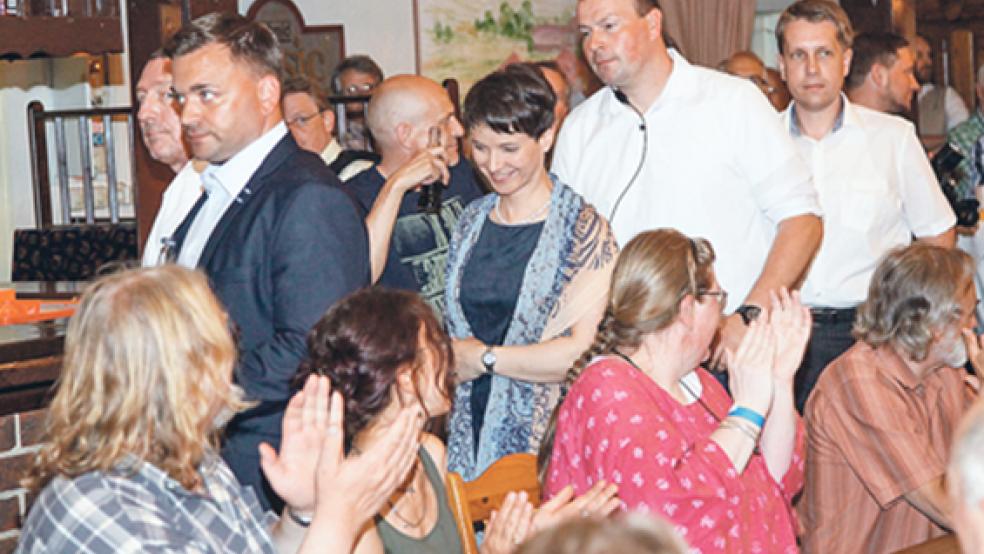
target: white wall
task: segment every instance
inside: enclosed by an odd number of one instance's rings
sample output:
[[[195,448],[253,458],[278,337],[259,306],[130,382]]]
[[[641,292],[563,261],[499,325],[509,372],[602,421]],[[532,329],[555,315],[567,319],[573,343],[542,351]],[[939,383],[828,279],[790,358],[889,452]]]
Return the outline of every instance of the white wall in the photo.
[[[346,55],[365,54],[373,58],[381,67],[386,75],[415,72],[415,47],[413,27],[413,2],[409,0],[294,0],[308,25],[340,24],[344,26],[345,48]],[[240,13],[245,14],[254,0],[238,0]]]

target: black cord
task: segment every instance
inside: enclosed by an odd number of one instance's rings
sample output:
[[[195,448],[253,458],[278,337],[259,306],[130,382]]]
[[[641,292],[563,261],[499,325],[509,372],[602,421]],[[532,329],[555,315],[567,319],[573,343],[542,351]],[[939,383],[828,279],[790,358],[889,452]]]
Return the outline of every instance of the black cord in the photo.
[[[642,150],[638,165],[632,176],[618,197],[609,215],[608,220],[610,224],[614,225],[614,217],[622,201],[639,176],[645,162],[648,148],[648,131],[643,114],[634,106],[629,102],[626,96],[621,90],[613,88],[616,99],[628,107],[638,115],[641,121],[640,129],[643,133],[643,143]]]

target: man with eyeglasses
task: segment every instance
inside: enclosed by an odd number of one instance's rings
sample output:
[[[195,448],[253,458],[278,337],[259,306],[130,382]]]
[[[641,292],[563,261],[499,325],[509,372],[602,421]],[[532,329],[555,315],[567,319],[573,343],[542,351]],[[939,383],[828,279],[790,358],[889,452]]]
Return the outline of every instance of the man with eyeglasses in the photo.
[[[379,161],[379,155],[371,152],[343,150],[339,142],[333,135],[335,124],[335,116],[327,99],[314,82],[305,77],[293,77],[284,82],[281,101],[284,118],[291,133],[300,148],[319,154],[328,166],[343,182]]]
[[[334,69],[331,81],[334,94],[342,96],[361,97],[369,97],[377,85],[383,81],[384,75],[377,63],[368,56],[362,55],[353,55],[345,59]],[[363,102],[350,102],[345,105],[346,120],[340,140],[345,148],[352,150],[370,150],[372,146],[370,133],[366,126]]]
[[[819,251],[802,286],[802,300],[813,313],[813,333],[795,382],[796,406],[802,413],[808,397],[825,367],[855,343],[852,333],[857,306],[865,300],[877,261],[892,249],[910,244],[913,234],[919,241],[950,248],[954,243],[954,215],[942,193],[919,142],[912,124],[901,118],[855,105],[840,91],[851,64],[853,29],[844,9],[829,0],[799,0],[781,14],[776,30],[781,70],[794,99],[790,107],[780,115],[803,160],[811,169],[825,218],[825,234]]]

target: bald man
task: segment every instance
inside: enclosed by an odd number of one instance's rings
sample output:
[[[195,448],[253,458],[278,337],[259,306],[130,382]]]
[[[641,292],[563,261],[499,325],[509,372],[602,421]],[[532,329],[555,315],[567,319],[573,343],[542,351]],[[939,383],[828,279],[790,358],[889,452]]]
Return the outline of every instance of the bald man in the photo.
[[[778,84],[773,81],[774,77],[770,76],[769,70],[755,53],[748,51],[742,51],[736,53],[726,60],[723,65],[724,71],[732,75],[750,80],[762,91],[777,110],[782,112],[789,103],[788,99],[783,102],[784,92],[787,98],[789,94],[781,80]]]
[[[416,75],[398,75],[385,80],[374,90],[368,111],[368,123],[381,157],[380,163],[348,180],[347,185],[367,213],[366,224],[369,231],[373,282],[384,286],[417,291],[441,313],[444,288],[444,271],[450,237],[464,206],[483,194],[471,165],[459,157],[458,140],[464,133],[447,92],[435,82]],[[418,206],[423,185],[443,186],[440,207],[436,214]]]

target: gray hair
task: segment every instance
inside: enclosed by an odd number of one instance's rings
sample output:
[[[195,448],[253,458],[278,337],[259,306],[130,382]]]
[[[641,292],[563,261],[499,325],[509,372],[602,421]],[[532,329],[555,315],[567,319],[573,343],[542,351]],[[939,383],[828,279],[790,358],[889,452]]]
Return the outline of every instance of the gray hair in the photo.
[[[952,447],[947,471],[951,483],[955,482],[959,488],[954,489],[955,496],[967,505],[975,505],[984,499],[984,408],[975,407],[966,414],[958,430]]]
[[[958,249],[950,249],[918,243],[891,251],[880,262],[871,279],[867,300],[859,307],[853,331],[856,338],[873,347],[889,344],[896,346],[916,361],[926,360],[936,330],[951,323],[962,314],[957,297],[964,286],[972,286],[973,262],[969,255]]]

